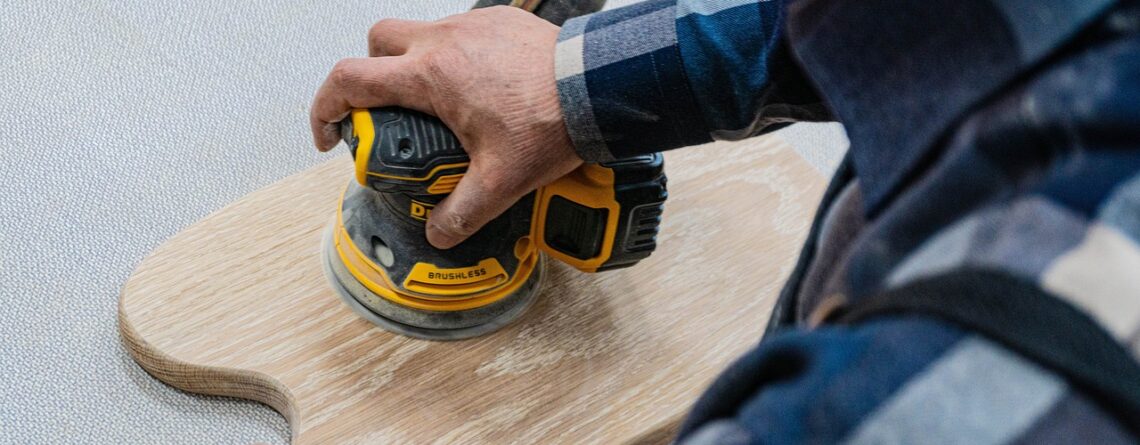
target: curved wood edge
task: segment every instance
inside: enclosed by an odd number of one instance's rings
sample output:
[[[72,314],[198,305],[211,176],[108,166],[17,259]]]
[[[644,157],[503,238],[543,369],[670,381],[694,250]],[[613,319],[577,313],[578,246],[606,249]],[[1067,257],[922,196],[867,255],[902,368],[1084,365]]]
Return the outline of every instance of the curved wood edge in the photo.
[[[204,395],[231,397],[263,403],[282,415],[290,426],[291,442],[299,436],[298,425],[298,414],[293,394],[287,387],[267,374],[234,368],[196,365],[179,360],[154,347],[144,339],[133,326],[125,313],[121,296],[118,311],[118,330],[121,342],[133,360],[150,375],[166,384],[183,391]],[[661,422],[645,433],[627,442],[631,445],[666,445],[672,442],[684,419],[684,415]]]
[[[290,427],[290,443],[296,443],[300,435],[300,413],[294,394],[286,385],[268,374],[244,369],[196,364],[181,360],[158,349],[145,339],[128,317],[126,303],[127,297],[140,272],[160,254],[169,243],[185,233],[184,229],[162,242],[136,265],[133,271],[121,287],[117,311],[118,331],[121,342],[131,358],[147,373],[160,381],[177,389],[196,394],[229,397],[253,401],[267,405],[285,418]],[[300,171],[248,194],[206,215],[190,226],[194,226],[223,214],[254,196],[270,193],[274,186],[290,178],[313,171],[322,172],[333,170],[338,163],[343,165],[350,156],[345,154]]]
[[[291,432],[291,441],[298,436],[297,428],[299,415],[293,394],[286,386],[267,374],[246,370],[222,367],[196,365],[182,361],[159,350],[146,341],[131,324],[124,311],[122,294],[126,292],[124,284],[118,311],[118,329],[121,341],[133,360],[141,366],[148,374],[169,385],[181,390],[198,394],[231,397],[255,401],[269,406],[282,415],[290,426]]]

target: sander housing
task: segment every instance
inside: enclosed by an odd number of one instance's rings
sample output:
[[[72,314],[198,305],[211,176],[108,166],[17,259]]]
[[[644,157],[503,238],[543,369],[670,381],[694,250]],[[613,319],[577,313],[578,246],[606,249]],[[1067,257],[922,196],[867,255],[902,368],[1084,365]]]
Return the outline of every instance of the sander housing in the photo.
[[[587,163],[567,175],[527,195],[464,242],[448,250],[436,249],[426,241],[425,222],[435,206],[454,190],[470,162],[458,139],[438,118],[405,108],[355,109],[342,124],[342,136],[353,154],[355,176],[344,192],[334,225],[327,236],[324,261],[331,281],[346,302],[361,315],[386,329],[424,339],[455,339],[471,337],[495,330],[521,315],[536,299],[544,273],[544,255],[588,273],[632,266],[653,252],[667,194],[662,155],[652,154],[600,164]]]

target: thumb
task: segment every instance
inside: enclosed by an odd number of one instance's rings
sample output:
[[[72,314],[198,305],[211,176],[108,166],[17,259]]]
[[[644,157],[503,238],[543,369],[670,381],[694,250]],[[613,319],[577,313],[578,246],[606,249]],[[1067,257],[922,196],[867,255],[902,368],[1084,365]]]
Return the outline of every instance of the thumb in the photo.
[[[460,181],[453,192],[433,209],[426,224],[426,233],[429,243],[440,249],[447,249],[459,244],[509,208],[528,191],[522,186],[508,187],[497,184],[473,162],[467,172]]]

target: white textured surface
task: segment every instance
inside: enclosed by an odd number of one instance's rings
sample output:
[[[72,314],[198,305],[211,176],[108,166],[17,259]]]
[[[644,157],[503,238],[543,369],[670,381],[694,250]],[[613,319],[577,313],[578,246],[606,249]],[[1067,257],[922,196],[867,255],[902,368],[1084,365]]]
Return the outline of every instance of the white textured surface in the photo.
[[[0,214],[0,443],[287,443],[289,430],[282,417],[257,403],[184,394],[149,377],[127,357],[118,342],[115,325],[118,290],[136,264],[167,237],[240,196],[325,159],[310,147],[306,110],[313,91],[336,59],[366,53],[364,34],[373,22],[384,17],[432,19],[467,9],[471,0],[237,2],[213,0],[193,2],[142,2],[9,0],[0,5]],[[831,136],[800,142],[790,129],[784,133],[817,167],[826,170],[844,143]]]
[[[195,2],[7,0],[0,9],[0,212],[0,443],[150,443],[179,444],[287,442],[288,429],[284,419],[265,406],[250,402],[195,396],[176,391],[149,377],[124,354],[115,331],[118,290],[136,264],[165,238],[238,197],[327,158],[310,147],[306,109],[313,92],[337,58],[366,54],[365,35],[370,24],[383,17],[434,18],[464,10],[469,1],[243,1],[211,0]]]

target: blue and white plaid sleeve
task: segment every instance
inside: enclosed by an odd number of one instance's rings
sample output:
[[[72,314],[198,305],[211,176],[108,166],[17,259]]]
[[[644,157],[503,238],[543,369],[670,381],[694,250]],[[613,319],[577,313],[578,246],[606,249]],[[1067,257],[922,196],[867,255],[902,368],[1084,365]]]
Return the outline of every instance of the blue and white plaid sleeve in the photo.
[[[555,69],[560,99],[568,131],[580,155],[588,161],[602,161],[708,142],[714,139],[738,139],[766,131],[795,120],[818,120],[821,114],[819,100],[797,73],[781,75],[795,67],[783,46],[781,36],[785,0],[652,0],[573,19],[563,25],[556,48]],[[801,79],[785,82],[784,93],[773,91],[774,79],[782,76]]]

